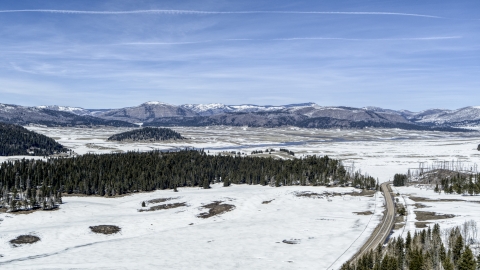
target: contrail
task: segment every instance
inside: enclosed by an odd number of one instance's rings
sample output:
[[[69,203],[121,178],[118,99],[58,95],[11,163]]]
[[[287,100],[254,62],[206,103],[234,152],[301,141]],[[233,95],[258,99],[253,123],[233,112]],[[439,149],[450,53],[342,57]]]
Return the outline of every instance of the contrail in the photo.
[[[382,15],[405,16],[432,18],[443,18],[443,17],[431,15],[410,13],[384,12],[347,12],[325,11],[210,11],[188,10],[142,10],[120,11],[98,11],[76,10],[66,10],[44,9],[25,9],[21,10],[0,10],[0,13],[49,13],[72,14],[103,15],[116,15],[139,14],[156,14],[179,15],[212,15],[235,14],[307,14],[330,15]]]
[[[441,36],[437,37],[423,37],[401,38],[372,38],[368,39],[356,38],[347,38],[325,37],[303,37],[285,38],[263,39],[245,39],[241,38],[235,39],[229,39],[209,40],[197,41],[175,42],[130,42],[126,43],[110,44],[113,45],[140,45],[138,46],[147,45],[183,45],[205,43],[230,42],[241,41],[290,41],[313,40],[329,40],[352,41],[417,41],[440,40],[459,39],[463,37],[459,36]]]

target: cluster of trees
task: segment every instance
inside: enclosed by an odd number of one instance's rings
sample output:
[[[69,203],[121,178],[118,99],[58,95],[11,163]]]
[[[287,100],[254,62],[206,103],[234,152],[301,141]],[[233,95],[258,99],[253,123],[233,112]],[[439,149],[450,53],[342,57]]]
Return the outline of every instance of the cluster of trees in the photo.
[[[16,181],[11,190],[8,185],[4,185],[0,184],[1,197],[0,198],[0,207],[6,208],[10,212],[14,212],[24,210],[36,210],[34,209],[50,210],[55,208],[62,203],[62,197],[61,192],[56,190],[56,188],[48,187],[46,186],[32,187],[29,178],[24,183],[17,173],[15,177]],[[19,187],[18,190],[15,186]]]
[[[406,174],[395,174],[394,176],[393,185],[396,186],[405,186],[406,183],[408,178]]]
[[[132,141],[152,141],[175,140],[181,140],[185,139],[181,134],[171,129],[167,128],[158,128],[146,127],[141,129],[137,129],[113,135],[107,139],[110,141],[123,141],[127,140]]]
[[[437,192],[441,192],[441,190],[448,194],[456,193],[459,194],[464,194],[475,195],[480,194],[480,174],[462,174],[458,173],[458,174],[448,178],[444,178],[440,180],[441,186],[436,185],[435,190]]]
[[[369,187],[373,178],[360,175],[349,176],[339,160],[331,159],[327,156],[322,157],[311,156],[301,159],[288,160],[243,156],[234,156],[208,155],[202,151],[185,150],[167,153],[158,151],[146,152],[133,152],[101,155],[89,154],[71,158],[57,158],[46,161],[38,160],[30,160],[8,161],[1,164],[0,171],[0,190],[5,189],[7,193],[17,189],[17,194],[33,189],[45,190],[42,196],[59,192],[90,195],[112,196],[141,191],[149,191],[157,189],[174,189],[187,186],[200,186],[208,188],[211,183],[222,182],[227,187],[230,183],[239,184],[255,184],[276,186],[291,185],[325,185],[335,180],[345,183],[351,178],[363,186]]]
[[[68,150],[51,138],[26,129],[23,127],[11,124],[0,123],[0,156],[25,155],[46,156],[62,152],[66,152]]]
[[[290,155],[295,156],[295,153],[294,152],[287,149],[281,148],[280,151],[285,152]]]
[[[379,246],[374,250],[368,252],[353,262],[347,262],[341,268],[341,270],[365,270],[370,269],[381,270],[385,269],[392,270],[425,270],[429,269],[436,270],[476,270],[480,268],[480,255],[476,260],[471,248],[473,238],[468,237],[465,233],[471,234],[473,229],[476,234],[476,226],[464,229],[471,224],[464,224],[464,228],[456,227],[450,230],[446,237],[445,241],[442,241],[442,233],[438,224],[434,224],[433,229],[429,228],[415,233],[413,237],[408,233],[405,240],[401,237],[396,238],[391,240],[385,249]]]
[[[261,154],[264,152],[261,150],[255,150],[251,152],[252,156],[254,154]]]

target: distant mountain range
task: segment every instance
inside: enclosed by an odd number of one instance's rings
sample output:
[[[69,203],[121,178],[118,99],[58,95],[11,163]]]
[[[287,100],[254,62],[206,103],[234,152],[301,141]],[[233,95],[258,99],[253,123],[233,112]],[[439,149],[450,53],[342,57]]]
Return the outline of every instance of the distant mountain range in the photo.
[[[314,128],[363,128],[367,127],[411,129],[416,130],[444,130],[457,131],[461,128],[475,127],[480,126],[480,107],[467,107],[456,110],[432,109],[419,112],[412,112],[405,110],[399,111],[374,107],[355,108],[349,107],[330,107],[320,106],[314,103],[307,103],[276,106],[265,106],[249,104],[241,105],[227,105],[215,103],[209,104],[187,104],[178,106],[160,102],[150,101],[137,106],[118,109],[88,109],[64,106],[46,106],[28,107],[16,105],[0,104],[0,122],[24,125],[34,124],[50,126],[118,126],[133,127],[141,124],[145,126],[203,126],[218,125],[263,127],[292,126]]]

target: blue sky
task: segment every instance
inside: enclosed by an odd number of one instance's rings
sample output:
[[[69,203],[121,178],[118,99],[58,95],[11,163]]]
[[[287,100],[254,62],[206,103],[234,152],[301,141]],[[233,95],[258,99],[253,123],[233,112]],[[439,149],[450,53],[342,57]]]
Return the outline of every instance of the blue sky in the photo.
[[[327,106],[375,106],[416,111],[432,108],[458,108],[478,104],[480,88],[480,1],[266,1],[159,1],[137,0],[133,1],[61,0],[23,1],[1,0],[0,8],[0,102],[24,105],[65,105],[89,108],[114,108],[137,105],[151,99],[173,104],[208,103],[242,104],[246,103],[275,105],[306,102]]]

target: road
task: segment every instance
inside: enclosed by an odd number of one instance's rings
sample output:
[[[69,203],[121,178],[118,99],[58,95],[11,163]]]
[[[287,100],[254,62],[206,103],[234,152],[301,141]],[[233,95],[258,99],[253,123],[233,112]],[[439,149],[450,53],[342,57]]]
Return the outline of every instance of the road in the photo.
[[[351,260],[352,261],[360,257],[370,250],[376,248],[379,244],[383,244],[386,240],[392,229],[394,225],[395,219],[395,208],[392,196],[388,187],[389,183],[384,183],[380,185],[383,192],[386,204],[386,213],[383,218],[380,224],[376,228],[368,240]]]

